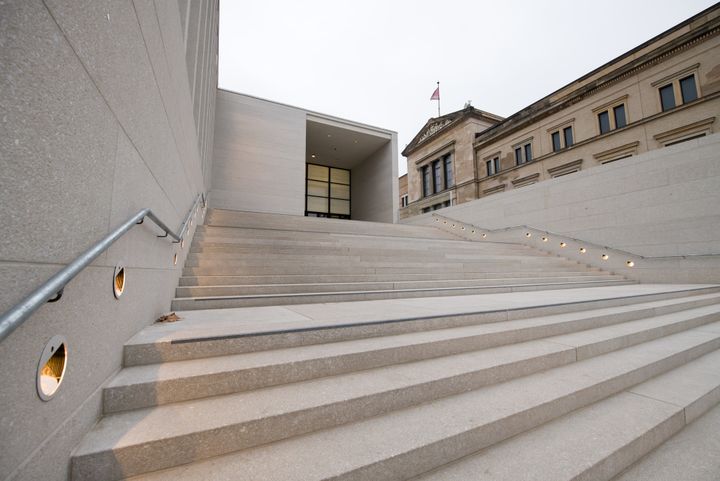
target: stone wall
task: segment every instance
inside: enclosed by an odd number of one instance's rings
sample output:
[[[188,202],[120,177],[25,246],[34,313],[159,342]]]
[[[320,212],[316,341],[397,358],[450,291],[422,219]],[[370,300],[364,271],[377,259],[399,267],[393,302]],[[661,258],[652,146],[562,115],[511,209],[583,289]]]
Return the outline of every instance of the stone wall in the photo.
[[[207,191],[217,70],[217,4],[216,0],[152,1],[109,0],[86,2],[11,0],[0,5],[0,112],[0,161],[2,172],[0,179],[0,312],[9,308],[139,209],[149,207],[172,228],[178,228],[198,193]],[[133,229],[66,286],[62,300],[44,306],[0,344],[2,387],[0,394],[0,479],[29,480],[67,480],[70,451],[100,416],[101,386],[121,368],[123,342],[168,310],[187,249],[155,236],[160,232],[149,220]],[[68,339],[69,361],[64,381],[55,397],[44,403],[35,392],[36,368],[45,343],[56,334]],[[112,295],[113,269],[118,263],[127,267],[127,288],[118,301]]]
[[[709,136],[627,158],[609,164],[440,210],[439,214],[487,229],[498,229],[524,225],[646,257],[720,255],[720,133]],[[431,222],[430,214],[406,219],[405,223],[426,224]]]

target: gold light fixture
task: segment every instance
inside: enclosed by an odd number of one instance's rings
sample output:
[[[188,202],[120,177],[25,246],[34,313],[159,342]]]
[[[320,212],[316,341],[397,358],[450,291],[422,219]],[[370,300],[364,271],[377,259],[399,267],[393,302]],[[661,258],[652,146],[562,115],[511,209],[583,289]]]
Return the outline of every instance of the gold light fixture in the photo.
[[[126,283],[126,276],[125,267],[119,265],[114,268],[113,283],[113,293],[115,298],[118,299],[120,298],[124,291]]]
[[[57,392],[64,378],[67,366],[67,344],[63,336],[54,336],[46,345],[41,355],[37,370],[36,381],[37,392],[40,398],[44,401],[49,401]]]

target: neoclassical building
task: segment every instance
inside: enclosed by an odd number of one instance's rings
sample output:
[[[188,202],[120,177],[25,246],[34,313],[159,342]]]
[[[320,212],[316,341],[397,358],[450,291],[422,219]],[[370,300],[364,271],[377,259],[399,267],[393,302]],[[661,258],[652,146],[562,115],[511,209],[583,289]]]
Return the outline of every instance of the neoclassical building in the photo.
[[[401,218],[423,213],[598,166],[623,158],[704,136],[718,131],[717,115],[720,109],[720,7],[716,5],[664,32],[505,119],[470,107],[428,121],[402,153],[407,158],[409,199],[408,207],[400,210]]]

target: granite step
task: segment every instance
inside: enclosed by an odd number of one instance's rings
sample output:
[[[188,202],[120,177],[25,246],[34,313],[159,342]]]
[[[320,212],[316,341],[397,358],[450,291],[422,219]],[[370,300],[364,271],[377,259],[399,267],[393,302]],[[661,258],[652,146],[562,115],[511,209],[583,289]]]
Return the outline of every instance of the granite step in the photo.
[[[720,407],[714,407],[720,400],[720,351],[714,351],[658,377],[506,441],[416,478],[412,481],[516,481],[520,479],[543,481],[569,481],[582,479],[608,481],[636,461],[642,460],[616,480],[621,481],[645,481],[680,480],[689,481],[716,480],[720,470],[720,438],[717,434],[720,423]],[[664,442],[668,443],[646,459],[642,458]],[[708,431],[708,422],[715,426],[715,432]]]
[[[124,348],[124,366],[132,366],[320,344],[492,323],[656,302],[675,304],[675,300],[687,298],[688,306],[698,307],[715,303],[720,286],[656,286],[632,285],[622,286],[484,295],[371,301],[355,303],[313,304],[289,306],[189,311],[179,312],[182,321],[174,323],[157,323],[146,328],[127,341]]]
[[[602,275],[608,278],[622,278],[622,276],[605,273],[595,270],[585,270],[581,271],[566,271],[562,272],[548,271],[542,273],[542,277],[538,277],[538,272],[526,272],[522,271],[512,272],[458,273],[454,274],[440,273],[427,273],[401,274],[397,273],[375,274],[316,275],[305,274],[285,275],[225,275],[185,276],[180,278],[179,286],[209,286],[232,285],[278,284],[329,283],[380,282],[414,282],[427,282],[460,279],[475,279],[479,280],[504,279],[539,279],[547,277],[561,278],[557,280],[570,280],[585,276],[595,276]]]
[[[184,267],[183,276],[201,275],[237,275],[241,273],[245,275],[295,275],[299,274],[326,275],[388,274],[422,274],[431,272],[448,274],[498,272],[514,273],[519,271],[541,273],[546,271],[567,272],[576,272],[589,270],[598,272],[602,271],[571,263],[564,264],[561,262],[544,265],[540,264],[534,265],[523,263],[484,263],[436,264],[431,268],[425,263],[402,266],[390,263],[362,264],[356,265],[340,262],[333,265],[321,264],[249,265],[242,266],[232,265],[221,265],[197,267]]]
[[[579,287],[625,285],[636,283],[625,279],[595,280],[589,276],[581,280],[560,282],[551,280],[535,283],[523,282],[508,284],[473,286],[447,287],[401,288],[369,290],[317,292],[235,295],[204,297],[177,297],[172,300],[171,310],[217,309],[271,305],[284,305],[316,303],[362,301],[388,299],[469,295],[484,293],[495,293],[518,292],[551,289],[569,289]]]
[[[695,300],[683,299],[672,302],[656,302],[567,314],[367,339],[177,362],[126,368],[103,389],[104,411],[108,413],[249,390],[374,368],[450,355],[540,339],[576,349],[571,361],[580,360],[714,321],[720,321],[720,304],[698,307],[709,302],[720,303],[720,294]]]
[[[291,385],[105,416],[76,450],[73,463],[73,479],[117,479],[166,468],[181,467],[156,474],[162,479],[199,479],[199,468],[217,479],[308,480],[317,479],[405,479],[438,467],[622,391],[720,348],[720,326],[717,322],[604,355],[410,407],[404,407],[429,398],[433,389],[398,387],[404,382],[420,381],[433,373],[415,368],[403,376],[368,376],[368,372],[303,382]],[[310,453],[324,453],[306,462]],[[282,396],[282,389],[292,389]],[[445,373],[452,365],[440,369]]]
[[[592,281],[625,280],[621,276],[600,274],[592,276],[558,277],[546,277],[515,279],[451,279],[424,281],[344,282],[269,284],[223,285],[193,286],[181,286],[176,289],[176,297],[201,297],[293,293],[384,290],[403,289],[415,289],[445,287],[499,286],[518,284],[528,284],[565,283]]]

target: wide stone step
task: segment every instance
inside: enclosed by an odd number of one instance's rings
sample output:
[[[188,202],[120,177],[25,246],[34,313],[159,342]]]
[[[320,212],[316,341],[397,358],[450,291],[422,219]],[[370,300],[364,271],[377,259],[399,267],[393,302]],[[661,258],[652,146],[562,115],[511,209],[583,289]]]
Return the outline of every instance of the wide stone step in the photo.
[[[404,288],[398,288],[387,290],[370,290],[323,292],[308,292],[281,294],[264,294],[236,295],[205,297],[177,297],[172,300],[171,310],[220,309],[239,307],[273,306],[313,303],[341,302],[426,297],[436,297],[466,295],[485,293],[525,292],[529,291],[550,289],[569,289],[577,287],[627,285],[636,282],[623,279],[601,280],[594,280],[589,277],[582,280],[565,282],[515,283],[507,285],[494,285],[450,287]]]
[[[431,396],[434,390],[423,382],[431,372],[415,369],[416,378],[374,376],[371,381],[351,382],[369,374],[365,372],[233,395],[179,403],[105,417],[76,450],[72,465],[74,479],[115,479],[234,453],[192,466],[156,474],[162,479],[179,479],[190,474],[199,477],[198,466],[218,479],[294,479],[306,481],[317,479],[403,479],[425,472],[591,404],[682,365],[720,347],[720,325],[711,324],[601,356],[412,407],[403,407]],[[334,429],[276,443],[272,441],[340,425]],[[417,388],[399,387],[399,383],[419,383]],[[283,395],[281,390],[291,388],[291,393]],[[452,366],[443,366],[442,373]]]
[[[622,276],[597,274],[593,276],[523,278],[521,281],[516,278],[502,279],[451,279],[447,280],[382,282],[327,283],[259,284],[177,287],[176,292],[176,297],[202,297],[271,294],[322,292],[359,291],[405,289],[416,289],[440,287],[463,287],[529,284],[566,283],[592,281],[623,280]]]
[[[537,291],[536,292],[370,301],[355,303],[340,303],[193,311],[179,312],[182,321],[171,323],[157,323],[142,330],[126,343],[124,349],[124,366],[131,366],[226,355],[377,337],[498,322],[660,301],[672,303],[676,299],[686,298],[690,301],[714,303],[720,288],[716,286],[636,285]]]
[[[541,273],[546,271],[563,272],[575,272],[589,270],[578,264],[556,262],[551,264],[507,263],[476,263],[436,264],[431,267],[424,263],[416,263],[412,265],[401,265],[389,263],[382,263],[351,265],[340,263],[329,265],[320,263],[316,264],[297,264],[287,263],[283,265],[246,265],[242,266],[234,265],[220,265],[196,267],[184,267],[183,276],[202,275],[237,275],[241,273],[245,275],[295,275],[299,274],[324,275],[390,274],[394,273],[401,274],[443,273],[448,274],[467,273],[504,272],[508,273],[521,272],[530,272]],[[588,269],[599,273],[599,269]]]
[[[599,402],[432,472],[412,479],[415,481],[515,481],[521,479],[556,481],[586,480],[607,481],[670,438],[667,444],[619,477],[618,481],[648,481],[671,480],[697,481],[717,479],[720,468],[720,438],[717,434],[720,427],[720,408],[714,407],[720,399],[720,351],[715,351],[687,364],[607,399]],[[709,409],[713,409],[687,428],[681,430]]]
[[[716,405],[663,444],[613,479],[613,481],[673,481],[677,480],[694,481],[717,481],[720,470],[720,406]],[[689,369],[681,368],[669,374],[678,374],[673,380],[657,378],[658,383],[662,381],[667,382],[667,387],[679,394],[691,394],[698,388],[709,388],[707,381],[720,364],[716,358],[712,366],[708,366],[701,372],[690,372]],[[719,402],[717,393],[720,389],[716,389],[707,396],[715,399],[697,399],[693,404],[699,407]],[[687,380],[697,381],[691,386],[670,384],[670,382]],[[685,413],[701,412],[701,409],[692,409],[693,405],[685,401]]]
[[[295,254],[256,254],[251,256],[247,255],[227,254],[203,254],[188,254],[185,265],[189,267],[226,265],[235,266],[291,265],[302,265],[313,266],[320,263],[329,264],[341,264],[345,266],[426,266],[431,271],[433,267],[448,266],[461,266],[467,264],[488,264],[505,265],[509,263],[516,263],[522,265],[531,265],[554,266],[569,265],[578,266],[577,262],[546,255],[462,255],[444,254],[427,256],[393,255],[375,254],[353,256],[342,254],[319,254],[315,255]]]
[[[403,234],[416,236],[429,235],[440,237],[450,235],[440,230],[430,227],[351,220],[329,219],[277,214],[242,212],[217,209],[210,209],[206,215],[205,224],[212,226],[224,226],[273,229],[281,230],[355,233],[367,233],[391,235]]]
[[[720,321],[720,304],[696,307],[711,302],[720,302],[720,294],[700,299],[680,299],[672,302],[664,301],[575,313],[408,334],[203,359],[162,364],[162,370],[155,365],[126,368],[104,389],[104,412],[113,412],[254,389],[390,365],[396,363],[415,361],[544,338],[548,341],[575,348],[574,360],[587,358],[714,321]]]
[[[191,249],[191,253],[201,253],[206,254],[227,253],[248,255],[257,253],[300,254],[333,253],[342,253],[350,255],[360,255],[370,253],[382,253],[388,255],[426,255],[430,253],[436,254],[440,249],[433,245],[416,245],[408,243],[401,245],[375,245],[366,241],[361,243],[321,242],[303,242],[297,241],[293,243],[287,242],[270,244],[263,242],[256,242],[243,244],[239,243],[201,241],[194,240]],[[508,254],[523,253],[529,255],[541,253],[525,246],[506,244],[471,244],[467,245],[458,245],[446,250],[455,254],[473,253],[500,254]]]
[[[379,274],[313,275],[302,274],[290,275],[244,275],[190,276],[180,277],[179,286],[209,286],[232,285],[283,284],[300,284],[374,282],[427,282],[460,279],[490,280],[495,279],[534,279],[550,277],[573,280],[580,277],[604,275],[610,278],[622,278],[622,276],[608,274],[595,270],[585,270],[581,271],[566,271],[562,272],[550,271],[543,272],[541,278],[537,272],[511,272],[459,273],[421,273],[407,274],[393,273]]]

